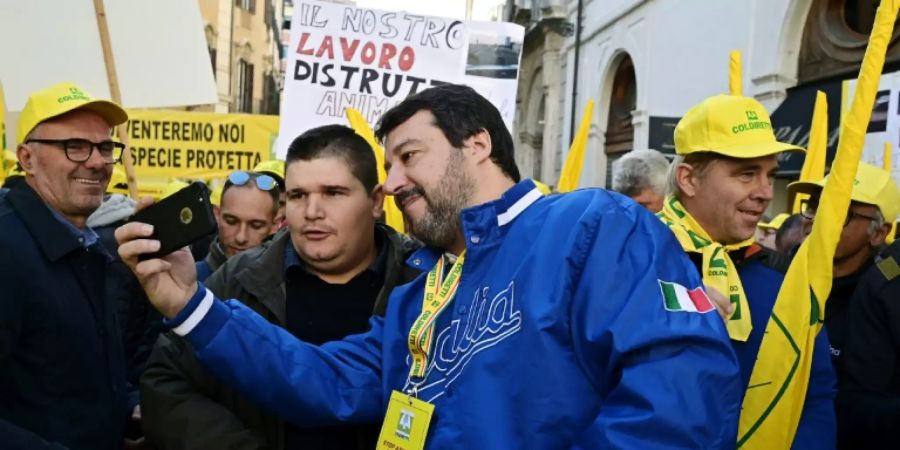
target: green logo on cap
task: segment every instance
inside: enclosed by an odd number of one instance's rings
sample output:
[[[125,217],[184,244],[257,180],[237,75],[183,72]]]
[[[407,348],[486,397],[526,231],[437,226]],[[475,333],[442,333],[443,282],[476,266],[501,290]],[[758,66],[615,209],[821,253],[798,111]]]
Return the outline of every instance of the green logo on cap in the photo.
[[[762,129],[771,129],[771,124],[768,122],[759,120],[758,114],[755,111],[749,110],[745,112],[748,122],[735,125],[732,129],[733,134],[738,134],[747,131]]]
[[[58,103],[63,103],[76,100],[79,100],[89,102],[94,100],[83,92],[83,91],[75,87],[69,87],[69,94],[61,97],[57,99]]]

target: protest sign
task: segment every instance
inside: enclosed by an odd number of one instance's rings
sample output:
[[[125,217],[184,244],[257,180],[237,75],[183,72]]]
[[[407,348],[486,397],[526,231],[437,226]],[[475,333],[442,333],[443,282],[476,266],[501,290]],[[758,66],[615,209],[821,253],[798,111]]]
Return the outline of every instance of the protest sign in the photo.
[[[472,87],[498,108],[508,129],[513,133],[519,68],[524,37],[524,28],[516,24],[497,22],[466,22],[467,30],[469,34],[466,68],[463,83]]]
[[[273,144],[277,136],[278,116],[239,114],[227,114],[150,110],[128,110],[129,120],[126,127],[129,148],[133,156],[137,176],[174,177],[183,176],[188,173],[218,172],[236,170],[250,170],[261,161],[272,159]]]
[[[862,160],[878,167],[883,167],[885,151],[885,144],[891,143],[892,164],[891,172],[896,182],[900,184],[900,165],[898,161],[900,157],[900,72],[884,74],[880,77],[877,96],[870,121],[867,130]],[[844,81],[844,98],[852,98],[857,83],[856,79]],[[842,105],[842,111],[846,112],[850,105]]]
[[[294,9],[281,115],[280,140],[277,145],[277,154],[283,158],[292,139],[310,128],[330,124],[346,124],[345,109],[351,107],[359,111],[369,124],[374,125],[383,113],[409,95],[443,83],[463,83],[471,86],[497,106],[511,131],[514,118],[516,90],[524,29],[519,25],[488,22],[469,22],[402,12],[384,11],[323,2],[307,1],[296,4]]]

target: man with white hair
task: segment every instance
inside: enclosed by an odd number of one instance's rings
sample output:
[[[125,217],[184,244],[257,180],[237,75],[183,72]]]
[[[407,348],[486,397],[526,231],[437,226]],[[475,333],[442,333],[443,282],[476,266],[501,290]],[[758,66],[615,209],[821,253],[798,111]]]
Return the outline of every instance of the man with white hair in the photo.
[[[630,151],[614,162],[612,166],[613,177],[612,182],[612,189],[625,195],[654,213],[659,212],[662,208],[666,192],[666,179],[669,162],[661,152],[651,149],[639,149]]]

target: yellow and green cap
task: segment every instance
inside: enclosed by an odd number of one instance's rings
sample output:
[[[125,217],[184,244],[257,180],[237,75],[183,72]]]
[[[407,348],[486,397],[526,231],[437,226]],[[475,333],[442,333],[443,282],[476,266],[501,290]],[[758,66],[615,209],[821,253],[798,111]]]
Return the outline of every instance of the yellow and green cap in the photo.
[[[284,187],[285,173],[285,168],[284,161],[272,159],[274,160],[261,161],[254,167],[253,172],[260,173],[264,173],[274,177],[278,183],[282,188]]]
[[[771,220],[765,223],[761,222],[757,225],[758,228],[766,230],[778,230],[783,224],[788,217],[790,217],[790,214],[784,213],[780,213]]]
[[[35,92],[29,97],[20,115],[17,130],[17,143],[23,143],[27,135],[39,124],[47,120],[78,109],[93,111],[103,117],[111,127],[124,123],[128,118],[127,114],[123,108],[114,102],[105,100],[98,100],[72,82],[63,82]]]
[[[860,203],[872,205],[878,207],[886,222],[891,223],[895,222],[900,211],[900,191],[889,172],[864,162],[860,162],[853,184],[851,195],[851,200]],[[828,177],[827,176],[821,180],[815,182],[799,181],[788,184],[788,194],[802,193],[813,195],[820,194]]]
[[[735,158],[748,159],[771,155],[787,151],[805,151],[802,147],[777,141],[773,131],[769,114],[759,102],[751,98],[739,96],[719,95],[707,99],[691,108],[678,123],[674,133],[676,153],[682,155],[700,152],[711,152]]]

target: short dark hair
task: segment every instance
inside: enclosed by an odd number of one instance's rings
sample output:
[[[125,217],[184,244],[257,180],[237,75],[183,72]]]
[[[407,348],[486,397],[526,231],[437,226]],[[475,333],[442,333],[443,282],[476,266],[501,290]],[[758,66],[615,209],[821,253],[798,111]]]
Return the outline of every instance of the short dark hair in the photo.
[[[386,135],[421,110],[429,110],[435,118],[434,123],[441,130],[448,141],[456,148],[461,148],[464,140],[484,130],[490,134],[492,147],[490,158],[513,181],[518,182],[521,177],[514,158],[514,146],[512,137],[496,107],[470,87],[463,85],[447,84],[430,88],[408,97],[385,113],[381,118],[375,133],[379,140],[383,141]]]
[[[249,178],[247,182],[241,185],[236,185],[227,177],[221,193],[220,200],[220,207],[222,202],[224,202],[225,195],[233,186],[253,188],[254,189],[258,189],[255,183],[257,178],[266,174],[251,172],[247,172]],[[281,190],[276,182],[272,189],[265,191],[273,200],[273,214],[277,214],[280,204],[280,196]]]
[[[803,223],[803,219],[801,214],[793,214],[786,218],[785,220],[776,232],[775,237],[775,244],[777,248],[783,247],[784,241],[787,237],[789,233],[797,232],[801,232],[801,228]]]
[[[359,180],[366,190],[370,194],[378,183],[378,176],[374,151],[367,141],[358,134],[351,128],[341,125],[326,125],[308,130],[293,140],[288,148],[285,163],[285,174],[289,165],[296,161],[309,161],[315,159],[330,157],[337,157],[342,159],[347,165],[354,177]]]

